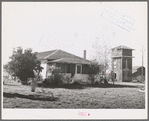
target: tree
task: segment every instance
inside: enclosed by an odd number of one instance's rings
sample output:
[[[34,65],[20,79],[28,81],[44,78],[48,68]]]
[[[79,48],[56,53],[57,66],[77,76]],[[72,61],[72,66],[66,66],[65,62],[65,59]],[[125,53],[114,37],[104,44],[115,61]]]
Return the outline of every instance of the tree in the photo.
[[[23,50],[21,47],[19,47],[15,50],[14,48],[13,51],[11,58],[10,56],[11,61],[9,63],[8,61],[7,67],[5,64],[5,68],[6,66],[8,71],[9,69],[9,73],[12,74],[12,73],[17,77],[20,79],[22,84],[27,84],[27,79],[30,78],[34,78],[35,76],[34,71],[38,73],[39,76],[39,74],[42,70],[43,69],[40,65],[40,61],[38,61],[36,56],[37,54],[38,53],[33,53],[31,48],[24,50],[24,53]]]
[[[9,69],[9,65],[8,64],[4,64],[6,65],[3,65],[3,67],[11,76],[11,72],[13,72]]]
[[[104,65],[104,71],[105,73],[106,69],[111,69],[111,58],[110,49],[113,45],[113,41],[115,40],[115,31],[113,27],[103,23],[101,27],[100,25],[100,31],[98,31],[98,34],[97,32],[95,43],[91,46],[96,50],[96,54],[94,58],[98,60],[96,61],[98,61],[100,65]]]
[[[103,67],[105,74],[106,72],[106,70],[111,68],[111,56],[110,49],[109,44],[108,46],[105,42],[101,42],[103,41],[101,40],[102,41],[98,40],[98,37],[95,43],[92,47],[96,50],[96,56],[94,57],[97,61],[99,65],[103,65],[104,69]]]
[[[102,71],[103,67],[104,66],[100,65],[96,59],[92,60],[92,63],[90,64],[90,68],[89,73],[92,74],[97,74]]]

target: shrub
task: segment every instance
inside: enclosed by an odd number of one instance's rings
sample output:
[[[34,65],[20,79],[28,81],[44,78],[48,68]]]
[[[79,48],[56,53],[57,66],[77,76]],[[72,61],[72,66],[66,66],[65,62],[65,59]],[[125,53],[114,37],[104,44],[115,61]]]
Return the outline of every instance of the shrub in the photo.
[[[100,84],[100,75],[99,74],[96,74],[96,75],[91,74],[89,75],[88,79],[91,83],[90,84]],[[89,83],[88,84],[89,84]]]
[[[132,81],[133,83],[137,83],[138,81],[134,79]]]
[[[137,80],[137,81],[141,83],[145,81],[145,76],[140,75],[136,78]]]
[[[63,84],[69,84],[72,80],[71,75],[68,75],[64,73],[64,74],[61,75],[62,83]]]
[[[101,79],[99,74],[96,74],[94,77],[94,84],[100,84]]]
[[[88,78],[88,79],[91,83],[92,84],[100,84],[101,83],[108,84],[108,76],[106,75],[103,74],[105,73],[98,73],[100,74],[92,75],[90,74]]]
[[[94,82],[94,75],[90,74],[89,73],[88,79],[91,83],[92,85]]]
[[[50,78],[46,78],[45,80],[44,78],[43,85],[46,86],[51,84],[51,79]]]
[[[58,85],[69,84],[70,83],[72,79],[71,80],[71,75],[68,75],[64,73],[61,73],[61,69],[57,67],[53,66],[52,65],[49,69],[51,72],[52,73],[51,76],[50,76],[46,79],[44,80],[43,84],[46,85]]]
[[[75,81],[74,81],[73,85],[81,85],[79,82]]]

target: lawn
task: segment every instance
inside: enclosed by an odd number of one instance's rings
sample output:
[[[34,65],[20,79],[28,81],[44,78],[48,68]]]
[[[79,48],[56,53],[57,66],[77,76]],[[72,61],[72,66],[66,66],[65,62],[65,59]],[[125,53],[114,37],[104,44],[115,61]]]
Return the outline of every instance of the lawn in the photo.
[[[10,81],[5,83],[3,86],[3,108],[44,108],[51,109],[49,108],[56,109],[86,109],[118,109],[144,109],[145,107],[145,94],[144,92],[140,92],[138,91],[140,87],[136,84],[119,84],[104,86],[74,86],[58,87],[56,87],[44,88],[44,92],[42,92],[42,88],[38,87],[35,92],[31,92],[30,86],[25,86],[15,82]],[[53,93],[53,99],[51,93]]]

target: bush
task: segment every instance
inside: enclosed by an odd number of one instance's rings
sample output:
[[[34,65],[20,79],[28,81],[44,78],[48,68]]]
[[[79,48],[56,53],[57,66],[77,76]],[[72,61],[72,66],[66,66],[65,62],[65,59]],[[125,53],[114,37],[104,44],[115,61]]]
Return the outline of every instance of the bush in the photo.
[[[74,85],[82,85],[80,83],[75,81],[73,84]]]
[[[53,74],[48,78],[43,81],[43,84],[46,85],[60,85],[69,84],[71,81],[71,77],[70,76],[65,74],[66,73],[55,73]]]
[[[53,66],[52,66],[48,69],[51,71],[52,75],[48,77],[48,78],[44,80],[43,84],[46,85],[58,85],[69,84],[70,83],[72,79],[71,80],[71,75],[68,75],[64,73],[61,73],[61,69],[57,67]]]
[[[90,84],[94,84],[97,85],[95,84],[105,83],[103,84],[108,84],[108,78],[110,78],[106,75],[103,74],[105,73],[102,73],[94,75],[90,74],[88,78],[88,80],[92,83]]]
[[[94,76],[94,84],[100,84],[101,79],[99,74],[98,74]]]
[[[53,74],[52,75],[52,79],[51,77],[52,81],[51,79],[52,83],[53,84],[58,85],[62,85],[62,74],[60,73],[55,73]]]
[[[61,75],[62,83],[63,84],[69,84],[72,80],[71,75],[63,74]]]
[[[136,80],[141,83],[145,81],[145,76],[139,75],[141,76],[136,77]]]
[[[94,75],[90,74],[89,75],[88,79],[91,83],[89,84],[93,84],[94,82]]]
[[[93,75],[91,74],[89,75],[88,79],[91,82],[90,84],[100,84],[101,79],[99,74]],[[88,84],[89,84],[89,83]]]
[[[51,83],[51,82],[50,78],[46,78],[45,80],[44,78],[43,84],[44,86],[52,84]]]

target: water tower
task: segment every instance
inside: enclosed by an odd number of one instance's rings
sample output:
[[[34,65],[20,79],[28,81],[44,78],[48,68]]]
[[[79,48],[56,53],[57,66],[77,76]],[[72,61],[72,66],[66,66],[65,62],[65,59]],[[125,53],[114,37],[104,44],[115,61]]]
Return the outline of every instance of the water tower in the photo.
[[[112,70],[116,73],[116,77],[117,81],[126,82],[128,82],[132,81],[132,57],[133,59],[132,54],[132,50],[135,50],[128,47],[122,45],[111,49],[112,65]]]

